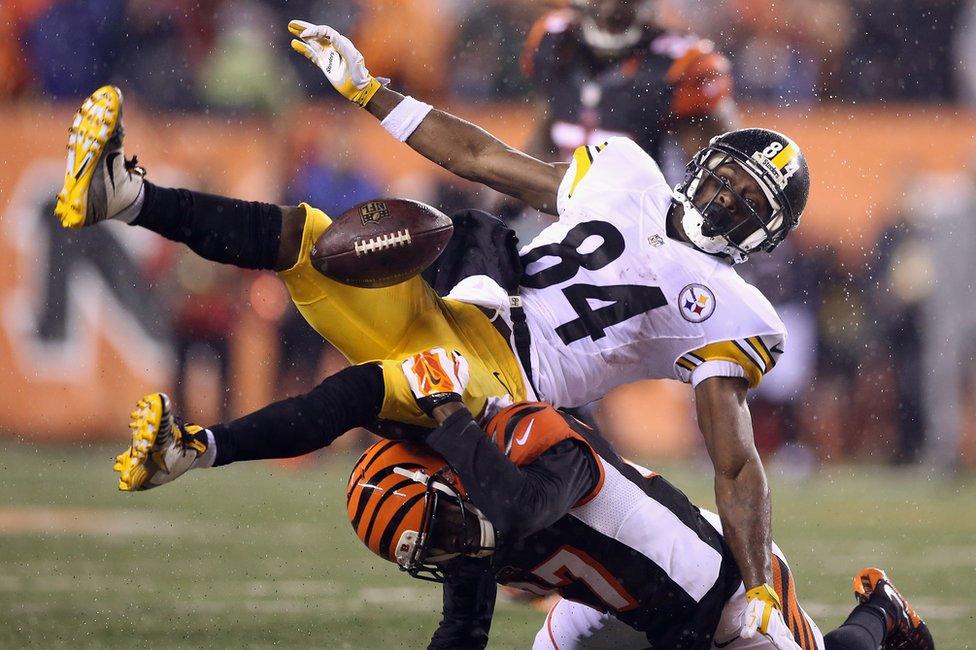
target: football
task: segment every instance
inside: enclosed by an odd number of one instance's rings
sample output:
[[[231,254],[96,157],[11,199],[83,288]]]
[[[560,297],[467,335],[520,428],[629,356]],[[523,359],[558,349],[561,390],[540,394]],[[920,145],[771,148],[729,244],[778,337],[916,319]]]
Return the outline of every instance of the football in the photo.
[[[311,262],[316,269],[327,277],[352,286],[374,288],[391,286],[419,274],[438,257],[450,239],[453,229],[451,219],[437,209],[420,202],[402,199],[377,199],[356,205],[335,218],[332,224],[316,241],[311,252]]]

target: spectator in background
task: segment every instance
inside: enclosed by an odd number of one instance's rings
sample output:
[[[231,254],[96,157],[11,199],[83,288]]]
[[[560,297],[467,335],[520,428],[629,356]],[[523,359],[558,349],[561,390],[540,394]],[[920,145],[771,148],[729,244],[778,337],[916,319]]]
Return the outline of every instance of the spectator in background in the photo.
[[[851,0],[856,38],[851,41],[845,73],[845,95],[859,99],[939,100],[955,98],[954,67],[951,45],[963,0]]]
[[[786,325],[788,333],[788,353],[782,356],[775,368],[758,388],[750,401],[757,447],[763,454],[776,452],[781,460],[777,466],[799,474],[812,470],[816,462],[808,447],[809,441],[803,415],[804,399],[814,378],[818,354],[817,317],[821,290],[816,279],[823,273],[821,258],[812,251],[797,250],[796,243],[788,240],[778,247],[775,255],[755,256],[739,270],[745,279],[759,288],[770,301]]]
[[[6,0],[0,3],[0,100],[20,94],[28,87],[32,72],[28,64],[22,33],[27,25],[32,24],[37,15],[47,10],[53,0]]]
[[[850,27],[849,11],[842,2],[825,0],[816,3],[776,0],[735,0],[727,5],[733,37],[732,49],[736,83],[743,97],[775,104],[809,103],[815,99],[818,85],[832,85],[830,66],[838,66],[847,43]]]
[[[873,335],[864,320],[865,312],[864,297],[859,278],[850,272],[836,250],[830,245],[821,248],[821,269],[816,278],[819,286],[820,302],[817,311],[817,350],[816,382],[811,400],[811,405],[822,428],[818,432],[830,448],[822,450],[825,455],[840,457],[857,453],[863,444],[864,423],[861,419],[864,414],[856,412],[855,397],[867,340]]]
[[[969,166],[961,172],[920,179],[920,187],[924,187],[924,204],[919,204],[917,214],[928,221],[926,229],[929,234],[927,252],[920,252],[912,267],[931,268],[931,291],[923,302],[923,400],[928,441],[925,460],[936,468],[953,469],[962,463],[963,420],[964,406],[976,396],[976,305],[976,285],[972,251],[976,236],[976,220],[971,209],[976,202],[976,155],[972,155]],[[918,282],[917,271],[910,267],[906,272],[913,282]]]
[[[566,159],[581,145],[596,145],[615,135],[629,136],[660,163],[664,163],[669,130],[673,131],[684,153],[673,158],[685,161],[715,135],[732,129],[737,118],[732,96],[729,63],[725,57],[715,52],[711,43],[684,34],[667,31],[655,22],[656,1],[578,0],[571,9],[548,13],[532,28],[522,59],[525,74],[533,81],[538,98],[539,116],[533,154]]]
[[[929,190],[916,181],[905,183],[904,199],[898,215],[880,235],[875,246],[874,262],[869,273],[876,283],[872,292],[872,309],[880,340],[878,353],[891,368],[896,405],[894,423],[897,430],[897,443],[891,458],[895,463],[910,463],[917,460],[926,437],[924,411],[923,333],[925,307],[932,290],[932,270],[929,232],[923,216],[926,210],[917,197],[929,198]]]
[[[495,101],[525,97],[529,91],[529,85],[519,69],[519,55],[529,27],[538,16],[538,11],[532,4],[517,0],[495,0],[490,2],[476,3],[461,17],[458,36],[455,46],[452,67],[453,93],[461,99],[477,101]]]
[[[291,75],[287,57],[291,56],[287,38],[275,40],[268,38],[268,27],[277,23],[275,13],[253,0],[231,0],[221,5],[216,15],[216,24],[220,26],[212,53],[203,63],[199,75],[199,93],[207,106],[227,111],[272,114],[284,109],[297,95],[296,83]]]
[[[443,97],[450,81],[451,53],[456,38],[457,22],[453,4],[448,0],[371,0],[362,4],[362,24],[354,39],[368,61],[371,69],[380,75],[394,78],[399,89],[408,94],[413,93],[431,99]]]
[[[29,63],[42,93],[49,99],[75,101],[111,79],[115,61],[123,54],[119,49],[121,18],[124,12],[124,0],[60,0],[52,3],[47,10],[36,15],[26,27],[25,36]]]
[[[187,402],[187,390],[195,364],[208,353],[217,370],[217,415],[222,421],[229,417],[230,377],[230,338],[235,328],[237,317],[237,306],[240,302],[239,273],[232,272],[228,267],[208,262],[180,249],[171,276],[174,345],[176,354],[176,382],[172,396],[199,412],[201,406],[198,393]]]
[[[171,3],[162,3],[155,0],[128,0],[122,24],[121,50],[126,53],[116,63],[120,81],[126,92],[132,91],[148,104],[178,110],[192,110],[197,106],[195,72],[189,56],[194,35],[187,32],[183,14],[174,10],[180,7]]]
[[[955,31],[954,40],[953,67],[960,99],[972,106],[976,106],[976,0],[965,0]]]

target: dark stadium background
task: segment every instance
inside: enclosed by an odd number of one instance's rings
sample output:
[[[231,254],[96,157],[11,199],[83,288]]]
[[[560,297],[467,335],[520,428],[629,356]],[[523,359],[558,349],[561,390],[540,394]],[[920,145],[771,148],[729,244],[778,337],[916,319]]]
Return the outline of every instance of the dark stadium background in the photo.
[[[312,459],[195,473],[177,485],[147,494],[118,494],[110,464],[126,442],[128,411],[144,391],[167,390],[196,421],[212,422],[298,391],[343,365],[303,324],[273,276],[218,268],[154,237],[119,225],[68,234],[50,216],[54,194],[62,179],[65,131],[80,100],[103,83],[119,84],[125,95],[127,153],[136,153],[154,180],[257,200],[313,203],[332,213],[375,196],[404,196],[450,209],[497,206],[496,196],[450,178],[406,148],[394,145],[369,116],[336,99],[318,71],[289,49],[288,19],[329,23],[353,37],[374,73],[392,77],[397,87],[475,121],[517,146],[528,141],[533,125],[532,89],[516,62],[532,22],[553,4],[524,1],[394,0],[264,2],[256,0],[4,0],[0,5],[0,579],[0,647],[215,646],[413,647],[424,643],[437,618],[437,589],[411,581],[362,550],[344,520],[341,486],[368,434],[356,432]],[[815,178],[809,208],[792,242],[746,271],[785,315],[791,334],[787,355],[752,401],[757,438],[773,475],[774,535],[791,558],[802,602],[826,630],[850,609],[849,577],[866,563],[885,567],[929,621],[941,648],[966,648],[976,643],[976,486],[973,242],[976,238],[976,3],[971,0],[657,0],[662,22],[712,39],[731,59],[742,124],[785,130],[803,146]],[[671,382],[618,389],[597,408],[598,421],[629,456],[669,474],[703,506],[711,503],[710,478],[686,387]],[[504,601],[493,625],[493,647],[527,647],[543,614]],[[542,223],[529,214],[514,224],[526,238]]]

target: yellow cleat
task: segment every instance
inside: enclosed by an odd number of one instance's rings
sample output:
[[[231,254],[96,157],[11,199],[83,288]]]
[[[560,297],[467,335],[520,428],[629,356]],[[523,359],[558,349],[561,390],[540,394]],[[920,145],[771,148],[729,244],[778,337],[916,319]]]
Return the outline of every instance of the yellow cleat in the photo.
[[[130,415],[131,443],[129,448],[117,456],[113,469],[120,475],[118,488],[122,491],[139,491],[149,489],[173,480],[191,468],[198,457],[207,451],[207,439],[202,428],[195,425],[184,425],[176,421],[171,413],[169,398],[163,393],[153,393],[143,397]]]
[[[67,162],[64,184],[57,197],[55,213],[65,228],[77,228],[87,226],[109,218],[121,218],[130,221],[138,215],[127,209],[135,205],[142,189],[144,170],[136,165],[136,160],[126,161],[123,153],[122,94],[116,86],[103,86],[86,99],[74,117],[69,132],[67,148]]]

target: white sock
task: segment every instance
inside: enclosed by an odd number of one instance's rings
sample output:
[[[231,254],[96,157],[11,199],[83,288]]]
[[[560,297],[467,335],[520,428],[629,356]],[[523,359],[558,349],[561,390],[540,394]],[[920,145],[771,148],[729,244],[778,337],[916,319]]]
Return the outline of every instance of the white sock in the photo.
[[[113,218],[124,222],[130,224],[134,219],[138,217],[144,203],[145,191],[145,182],[141,186],[137,197],[133,203],[119,212]]]
[[[206,468],[212,468],[215,461],[216,455],[216,445],[214,437],[212,433],[209,429],[204,429],[207,439],[207,449],[202,455],[198,456],[191,467],[191,469]]]

